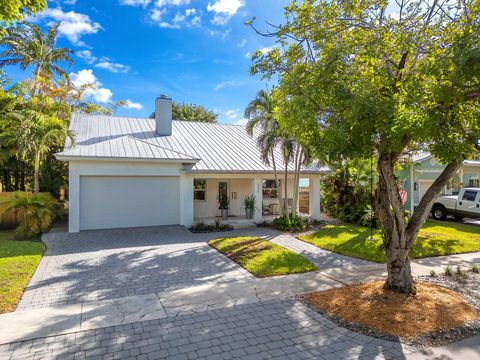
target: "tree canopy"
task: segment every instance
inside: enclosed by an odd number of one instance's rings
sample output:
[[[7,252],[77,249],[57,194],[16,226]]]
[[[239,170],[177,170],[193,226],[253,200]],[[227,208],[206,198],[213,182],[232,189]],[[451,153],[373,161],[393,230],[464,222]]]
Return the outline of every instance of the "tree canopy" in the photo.
[[[172,117],[174,120],[189,121],[205,122],[210,123],[216,123],[218,116],[215,112],[208,109],[201,105],[192,104],[184,103],[180,103],[172,102]],[[152,113],[149,118],[154,118],[156,113]]]
[[[475,145],[480,134],[480,0],[417,1],[409,0],[392,2],[372,0],[357,2],[344,1],[308,0],[300,4],[294,2],[286,8],[286,22],[263,32],[258,30],[253,22],[248,22],[260,35],[276,38],[277,46],[269,52],[258,51],[254,54],[251,72],[268,78],[275,74],[279,80],[274,92],[277,116],[281,125],[298,134],[315,147],[316,155],[325,159],[362,158],[376,157],[379,176],[376,210],[384,228],[389,276],[387,284],[390,288],[402,291],[412,291],[413,287],[408,255],[418,232],[440,190],[459,168],[465,158],[479,155]],[[396,164],[407,154],[418,149],[428,150],[447,167],[427,192],[408,222],[403,208],[394,172]]]
[[[0,3],[0,21],[7,24],[10,22],[22,20],[24,16],[30,14],[39,12],[43,10],[47,7],[47,0],[2,0]]]

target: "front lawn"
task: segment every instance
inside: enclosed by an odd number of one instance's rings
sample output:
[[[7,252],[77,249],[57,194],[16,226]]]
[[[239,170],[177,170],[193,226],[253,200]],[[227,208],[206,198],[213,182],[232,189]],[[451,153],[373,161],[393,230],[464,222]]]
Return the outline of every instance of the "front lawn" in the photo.
[[[251,273],[258,277],[265,277],[288,274],[308,272],[317,269],[315,265],[300,255],[283,247],[266,240],[255,237],[226,237],[211,240],[207,243],[211,246],[237,263]]]
[[[43,243],[36,241],[18,241],[14,240],[14,231],[4,231],[0,230],[0,313],[14,311],[22,295],[24,290],[40,261],[45,249]]]
[[[454,254],[470,252],[480,251],[480,227],[457,223],[428,220],[420,231],[420,232],[411,253],[411,258],[419,258]],[[328,225],[323,227],[318,231],[312,234],[301,236],[300,239],[321,248],[345,255],[377,262],[384,262],[385,258],[382,241],[379,232],[374,230],[374,241],[366,240],[370,235],[370,229],[350,224],[342,224],[338,225]]]

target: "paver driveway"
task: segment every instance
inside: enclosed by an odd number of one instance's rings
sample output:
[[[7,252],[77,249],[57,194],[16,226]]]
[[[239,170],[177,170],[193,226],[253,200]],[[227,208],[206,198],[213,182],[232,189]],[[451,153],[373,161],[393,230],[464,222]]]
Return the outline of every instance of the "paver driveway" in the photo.
[[[140,295],[204,284],[210,282],[224,282],[253,276],[246,271],[210,247],[206,242],[209,238],[222,236],[218,234],[192,234],[183,227],[177,226],[82,232],[77,234],[51,233],[44,237],[47,247],[47,251],[25,292],[17,309],[28,309],[98,300],[111,299],[134,295]]]

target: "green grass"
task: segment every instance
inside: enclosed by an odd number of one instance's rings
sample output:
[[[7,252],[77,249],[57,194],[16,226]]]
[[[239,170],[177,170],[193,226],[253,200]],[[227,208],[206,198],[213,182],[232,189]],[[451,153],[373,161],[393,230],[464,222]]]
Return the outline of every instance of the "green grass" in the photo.
[[[43,243],[36,241],[18,241],[14,240],[14,231],[4,231],[0,230],[0,313],[3,313],[15,310],[16,306],[22,295],[24,290],[42,257],[45,249]]]
[[[420,231],[411,253],[411,258],[419,258],[454,254],[470,252],[480,251],[480,227],[450,222],[442,222],[428,219]],[[370,229],[350,224],[342,224],[338,225],[328,225],[323,227],[318,231],[310,235],[301,236],[300,239],[321,248],[345,255],[377,262],[384,262],[385,258],[382,241],[378,231],[374,231],[374,241],[366,240],[370,235]]]
[[[258,277],[265,277],[288,274],[308,272],[317,269],[315,265],[302,256],[290,250],[266,240],[255,237],[227,237],[210,240],[208,244],[230,258],[251,273]]]

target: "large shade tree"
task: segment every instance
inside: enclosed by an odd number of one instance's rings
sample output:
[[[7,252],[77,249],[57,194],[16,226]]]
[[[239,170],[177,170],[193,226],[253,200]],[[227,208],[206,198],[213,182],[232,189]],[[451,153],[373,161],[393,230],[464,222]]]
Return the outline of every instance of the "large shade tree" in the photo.
[[[47,7],[47,0],[2,0],[0,3],[0,22],[4,25],[9,25],[9,23],[14,21],[18,21],[22,19],[27,15],[32,14],[39,12],[43,10]],[[2,30],[0,30],[1,35]]]
[[[253,22],[249,23],[259,34],[275,38],[278,46],[268,53],[258,51],[253,57],[252,74],[260,73],[267,77],[278,74],[279,84],[275,95],[280,103],[279,116],[280,123],[287,128],[301,126],[307,133],[313,129],[321,135],[321,140],[315,143],[317,154],[334,158],[369,158],[373,156],[377,161],[378,181],[375,204],[376,212],[383,226],[388,272],[386,288],[403,292],[413,292],[415,288],[409,260],[409,253],[434,202],[443,187],[456,172],[466,157],[479,155],[475,145],[480,137],[480,0],[414,1],[410,0],[384,1],[373,0],[355,1],[317,1],[307,0],[301,4],[294,2],[286,8],[286,23],[266,30],[258,30]],[[445,165],[445,169],[427,191],[409,219],[403,208],[394,168],[408,152],[417,149],[428,150]]]

